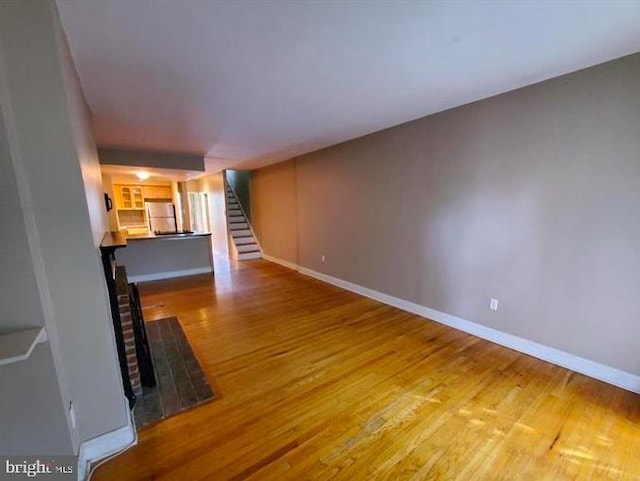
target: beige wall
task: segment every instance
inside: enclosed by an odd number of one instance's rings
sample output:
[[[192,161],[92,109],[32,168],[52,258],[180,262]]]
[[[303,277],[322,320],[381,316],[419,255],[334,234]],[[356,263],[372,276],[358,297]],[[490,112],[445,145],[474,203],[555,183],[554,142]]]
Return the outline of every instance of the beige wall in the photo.
[[[116,207],[116,193],[114,188],[112,176],[109,174],[102,173],[102,190],[109,195],[112,203],[113,208],[107,213],[108,225],[108,231],[118,231],[118,221]]]
[[[211,226],[213,250],[215,255],[229,257],[229,246],[226,220],[225,189],[223,174],[219,173],[206,176],[194,181],[189,181],[187,184],[189,191],[200,192],[207,193],[209,205],[210,226]]]
[[[104,277],[96,245],[106,224],[101,202],[102,191],[88,116],[62,32],[54,1],[46,0],[37,2],[0,2],[0,52],[4,81],[2,105],[32,261],[30,268],[34,270],[43,319],[33,319],[46,327],[52,356],[41,355],[37,359],[42,363],[41,372],[56,372],[64,409],[59,414],[66,425],[76,451],[80,443],[127,424],[127,410],[122,388]],[[25,404],[24,411],[15,414],[14,422],[28,426],[37,421]],[[70,425],[66,410],[71,401],[75,409],[76,427]],[[11,279],[17,272],[3,270],[5,279]],[[45,399],[47,403],[60,402],[54,399]],[[25,269],[30,266],[23,265],[13,270]],[[61,447],[66,440],[60,436]]]
[[[251,194],[252,226],[265,254],[284,260],[296,263],[298,258],[298,248],[297,195],[296,164],[294,159],[254,171],[251,177]]]
[[[428,117],[297,158],[297,181],[299,265],[637,374],[640,370],[639,328],[640,308],[640,218],[635,211],[640,202],[640,53],[619,60]],[[282,219],[275,213],[260,219],[263,231],[280,226]],[[491,296],[501,301],[497,313],[486,308]],[[253,175],[259,179],[266,168]]]

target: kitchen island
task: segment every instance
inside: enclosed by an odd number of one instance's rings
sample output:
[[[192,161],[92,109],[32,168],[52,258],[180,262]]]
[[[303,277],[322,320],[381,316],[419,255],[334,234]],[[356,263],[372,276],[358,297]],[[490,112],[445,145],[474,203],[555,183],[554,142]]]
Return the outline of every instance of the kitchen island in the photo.
[[[126,247],[115,251],[116,264],[125,265],[129,282],[138,282],[165,279],[205,273],[213,273],[212,242],[210,232],[193,232],[160,235],[152,234],[138,234],[126,236]]]

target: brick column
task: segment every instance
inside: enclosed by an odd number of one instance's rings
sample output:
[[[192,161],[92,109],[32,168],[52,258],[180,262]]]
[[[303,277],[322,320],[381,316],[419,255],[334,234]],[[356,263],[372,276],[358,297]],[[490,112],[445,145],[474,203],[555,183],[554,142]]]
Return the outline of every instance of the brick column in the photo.
[[[138,395],[142,395],[142,389],[138,364],[136,353],[135,338],[132,315],[129,297],[128,283],[125,266],[116,266],[116,290],[119,310],[124,340],[128,370],[131,384],[134,394]]]

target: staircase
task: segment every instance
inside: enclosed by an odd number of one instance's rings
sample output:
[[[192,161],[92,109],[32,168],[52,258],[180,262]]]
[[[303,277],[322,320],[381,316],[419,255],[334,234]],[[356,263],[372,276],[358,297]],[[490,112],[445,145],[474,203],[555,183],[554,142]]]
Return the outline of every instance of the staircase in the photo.
[[[232,188],[227,183],[226,185],[227,224],[231,244],[232,258],[240,260],[262,258],[262,253],[257,240],[241,206]]]

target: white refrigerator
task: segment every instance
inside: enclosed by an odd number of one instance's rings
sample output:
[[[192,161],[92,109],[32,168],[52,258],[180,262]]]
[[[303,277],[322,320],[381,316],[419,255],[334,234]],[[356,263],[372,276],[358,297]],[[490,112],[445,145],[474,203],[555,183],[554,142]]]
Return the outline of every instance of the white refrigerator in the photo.
[[[168,233],[177,231],[175,208],[172,202],[146,202],[146,207],[149,226],[150,230],[155,233]]]

